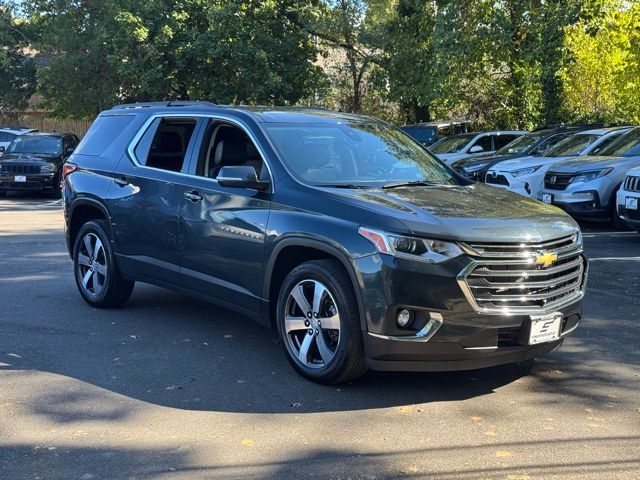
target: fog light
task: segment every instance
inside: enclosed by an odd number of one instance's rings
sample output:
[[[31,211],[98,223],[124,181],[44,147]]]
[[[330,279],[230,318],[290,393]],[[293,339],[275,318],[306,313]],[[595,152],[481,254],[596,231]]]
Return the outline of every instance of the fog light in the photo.
[[[411,310],[403,309],[398,312],[397,317],[397,323],[401,328],[405,328],[411,324],[413,317]]]

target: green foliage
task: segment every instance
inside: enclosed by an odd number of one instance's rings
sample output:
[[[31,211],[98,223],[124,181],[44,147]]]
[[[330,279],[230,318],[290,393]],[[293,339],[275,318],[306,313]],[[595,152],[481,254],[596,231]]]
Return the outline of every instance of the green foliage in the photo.
[[[630,122],[640,123],[640,4],[636,3],[628,7],[622,2],[615,2],[607,6],[601,17],[596,20],[582,21],[566,28],[566,46],[570,60],[557,74],[565,87],[565,106],[574,119],[588,121]]]
[[[35,88],[35,63],[25,55],[25,49],[28,45],[28,41],[22,29],[23,25],[15,18],[9,6],[0,4],[0,116],[8,115],[17,110],[25,107]]]

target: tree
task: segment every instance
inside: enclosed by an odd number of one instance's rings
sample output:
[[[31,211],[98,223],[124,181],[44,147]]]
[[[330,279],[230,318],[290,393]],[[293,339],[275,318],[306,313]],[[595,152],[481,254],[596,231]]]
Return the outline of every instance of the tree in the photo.
[[[634,4],[628,7],[625,3],[615,1],[606,7],[603,15],[590,21],[582,21],[566,28],[566,47],[570,60],[558,73],[558,78],[562,83],[566,94],[564,104],[574,119],[586,121],[640,122],[640,32],[640,4]]]
[[[28,44],[27,38],[22,30],[22,25],[14,16],[12,11],[7,4],[0,4],[0,116],[10,115],[17,110],[24,108],[35,90],[35,65],[32,59],[25,54],[25,49]]]

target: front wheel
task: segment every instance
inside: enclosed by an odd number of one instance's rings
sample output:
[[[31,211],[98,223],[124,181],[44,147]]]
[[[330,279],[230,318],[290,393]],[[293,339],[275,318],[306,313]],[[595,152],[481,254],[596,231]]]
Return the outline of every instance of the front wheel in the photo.
[[[74,270],[77,287],[85,301],[92,306],[99,308],[108,308],[121,306],[128,300],[132,293],[134,286],[134,282],[123,279],[119,273],[116,266],[115,257],[107,231],[107,223],[101,219],[88,222],[81,227],[78,233],[73,250]]]
[[[308,379],[325,384],[341,383],[360,377],[366,370],[366,364],[358,309],[351,283],[341,264],[334,260],[317,260],[304,263],[292,270],[283,282],[277,304],[277,327],[289,361],[298,372]]]

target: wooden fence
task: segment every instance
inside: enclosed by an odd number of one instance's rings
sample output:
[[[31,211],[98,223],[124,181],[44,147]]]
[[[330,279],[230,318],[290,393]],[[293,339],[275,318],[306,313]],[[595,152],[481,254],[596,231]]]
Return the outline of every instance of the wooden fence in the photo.
[[[42,132],[69,133],[74,133],[80,137],[84,135],[94,120],[84,120],[66,119],[52,118],[40,115],[34,115],[32,114],[24,115],[19,114],[11,117],[0,117],[0,126],[22,126],[36,129]]]

